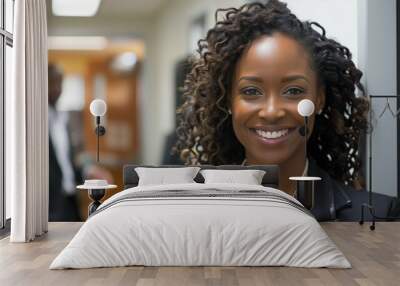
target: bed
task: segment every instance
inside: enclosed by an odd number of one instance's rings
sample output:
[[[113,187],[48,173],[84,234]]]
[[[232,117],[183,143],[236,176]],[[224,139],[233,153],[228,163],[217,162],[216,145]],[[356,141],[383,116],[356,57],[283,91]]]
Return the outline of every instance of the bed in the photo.
[[[350,263],[327,235],[309,211],[300,204],[296,199],[277,189],[279,182],[279,171],[277,166],[200,166],[201,171],[194,176],[193,182],[177,183],[172,182],[159,184],[141,185],[138,173],[141,169],[149,170],[158,166],[144,166],[126,165],[123,170],[124,190],[107,199],[83,225],[75,236],[50,265],[50,269],[112,267],[136,265],[153,266],[273,266],[351,268]],[[235,178],[251,170],[259,170],[263,172],[259,185],[247,183],[227,182],[222,183],[204,179],[206,172],[213,170],[237,170]],[[184,166],[162,166],[162,169],[179,168]]]

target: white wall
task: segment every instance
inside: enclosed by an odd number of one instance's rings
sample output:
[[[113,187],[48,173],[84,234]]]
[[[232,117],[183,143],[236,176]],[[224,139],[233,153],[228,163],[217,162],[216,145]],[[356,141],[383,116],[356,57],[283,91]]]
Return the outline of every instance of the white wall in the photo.
[[[301,20],[307,20],[316,22],[325,28],[327,36],[332,38],[349,48],[353,55],[353,60],[357,66],[358,60],[358,40],[357,36],[358,30],[358,0],[283,0],[297,17]],[[315,26],[313,27],[317,29],[319,29]]]

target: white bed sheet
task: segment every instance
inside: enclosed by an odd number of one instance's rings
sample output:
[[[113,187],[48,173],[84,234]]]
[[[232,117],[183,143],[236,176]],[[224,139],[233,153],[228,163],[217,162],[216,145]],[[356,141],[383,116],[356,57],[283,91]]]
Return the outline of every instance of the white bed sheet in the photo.
[[[312,267],[351,268],[350,264],[343,254],[331,240],[313,217],[288,204],[254,198],[158,198],[123,201],[113,204],[113,202],[131,193],[159,190],[193,190],[204,191],[208,189],[226,190],[262,190],[271,194],[279,195],[299,204],[295,199],[279,190],[262,186],[231,184],[193,184],[184,184],[135,187],[116,194],[101,205],[99,209],[105,208],[85,222],[72,240],[50,265],[50,269],[108,267],[133,265],[160,266],[275,266]]]

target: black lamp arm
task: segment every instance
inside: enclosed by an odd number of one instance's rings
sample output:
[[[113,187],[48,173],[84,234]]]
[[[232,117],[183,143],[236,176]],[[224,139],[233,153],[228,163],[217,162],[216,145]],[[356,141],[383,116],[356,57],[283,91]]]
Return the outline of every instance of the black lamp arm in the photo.
[[[305,157],[307,160],[307,147],[308,131],[308,117],[306,116],[304,117],[305,125]]]
[[[96,126],[95,133],[97,136],[97,162],[99,162],[99,137],[104,135],[106,132],[106,130],[104,126],[100,125],[100,116],[96,116]]]

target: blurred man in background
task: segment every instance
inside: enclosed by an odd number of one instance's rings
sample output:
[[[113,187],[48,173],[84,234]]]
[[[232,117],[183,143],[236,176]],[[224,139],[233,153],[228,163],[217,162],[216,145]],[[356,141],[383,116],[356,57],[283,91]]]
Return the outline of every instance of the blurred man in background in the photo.
[[[83,183],[84,178],[89,179],[105,179],[109,182],[113,181],[111,174],[106,170],[93,164],[89,164],[85,166],[79,166],[76,162],[76,153],[71,143],[68,114],[65,112],[58,112],[55,106],[62,92],[62,86],[63,74],[60,68],[53,64],[48,65],[48,99],[49,107],[48,111],[49,125],[49,221],[81,221],[76,190],[76,186]]]

